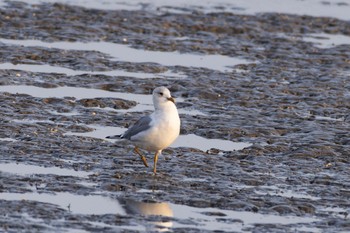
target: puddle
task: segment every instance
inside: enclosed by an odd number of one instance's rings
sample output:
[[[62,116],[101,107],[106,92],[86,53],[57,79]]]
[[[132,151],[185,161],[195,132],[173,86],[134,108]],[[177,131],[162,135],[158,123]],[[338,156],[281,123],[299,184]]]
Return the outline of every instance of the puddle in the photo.
[[[33,192],[34,193],[0,193],[0,199],[13,201],[16,200],[20,201],[25,200],[30,201],[43,202],[52,204],[57,205],[64,209],[68,210],[76,214],[95,214],[99,215],[106,214],[121,214],[125,215],[124,209],[120,206],[119,202],[112,199],[103,197],[98,195],[92,195],[86,196],[80,195],[76,195],[69,193],[63,192],[52,194],[43,193],[41,194]]]
[[[213,148],[222,150],[226,151],[241,150],[252,145],[253,144],[241,142],[233,142],[228,140],[216,139],[209,139],[195,135],[196,134],[189,134],[187,135],[180,135],[177,140],[173,143],[171,147],[185,147],[196,148],[200,150],[205,151],[209,150]]]
[[[0,172],[1,172],[11,173],[23,176],[31,175],[35,174],[39,175],[43,175],[50,174],[60,176],[71,176],[85,178],[94,173],[89,172],[81,171],[77,171],[69,169],[54,167],[44,167],[32,165],[19,164],[15,163],[5,163],[0,164]]]
[[[335,217],[340,218],[344,218],[344,219],[348,218],[348,216],[350,212],[350,208],[336,206],[336,205],[334,206],[330,206],[322,208],[319,210],[322,212],[330,214]]]
[[[62,112],[52,111],[48,111],[49,113],[53,115],[68,116],[76,116],[81,114],[77,111],[75,110],[72,111],[68,112]]]
[[[54,88],[43,88],[34,86],[18,85],[10,85],[8,86],[0,86],[0,92],[7,92],[13,94],[25,94],[30,95],[34,97],[41,98],[57,98],[72,97],[76,99],[80,99],[103,98],[117,98],[124,99],[137,102],[141,104],[151,104],[153,107],[152,100],[152,95],[135,94],[116,92],[107,91],[98,89],[87,88],[75,87],[70,87],[66,86]]]
[[[327,211],[341,213],[339,212],[345,213],[349,210],[343,207],[333,206],[335,207],[327,207],[320,209],[323,211]]]
[[[192,134],[187,135],[180,135],[176,140],[170,147],[176,148],[179,147],[184,147],[195,148],[204,151],[214,148],[226,151],[241,150],[252,145],[253,144],[241,142],[234,142],[226,140],[216,139],[208,139]],[[106,139],[106,136],[119,135],[126,131],[128,129],[117,127],[110,127],[94,125],[86,125],[87,127],[95,129],[93,131],[84,133],[80,133],[70,132],[63,134],[66,135],[98,138],[110,141],[116,141],[116,139]]]
[[[24,119],[12,119],[11,122],[22,124],[32,124],[41,123],[56,124],[54,121],[50,120],[44,120],[30,119],[26,118]]]
[[[156,190],[144,189],[140,188],[142,189],[139,189],[135,192],[142,193],[160,193],[164,191],[160,190]]]
[[[319,116],[315,115],[315,119],[317,120],[330,121],[338,121],[342,122],[346,119],[343,117],[339,118],[335,118],[324,116]]]
[[[103,108],[95,108],[100,109],[107,111],[113,111],[122,113],[131,112],[141,112],[150,110],[154,110],[152,99],[152,95],[135,94],[116,92],[107,91],[98,89],[75,87],[66,87],[68,86],[53,88],[45,88],[33,86],[19,85],[10,85],[8,86],[0,86],[0,92],[7,92],[13,94],[25,94],[30,95],[34,97],[41,98],[50,98],[48,97],[57,98],[72,97],[79,100],[79,99],[104,98],[117,98],[139,102],[136,106],[129,109],[115,109],[107,107]],[[194,115],[206,115],[198,110],[192,109],[182,109],[178,109],[179,114]],[[52,113],[58,115],[78,115],[77,111],[70,113]],[[181,98],[176,98],[176,102],[182,102],[185,101]]]
[[[111,141],[115,141],[115,139],[106,139],[107,136],[118,135],[119,135],[125,132],[126,130],[125,128],[115,127],[104,126],[92,125],[86,125],[87,127],[95,129],[93,131],[89,132],[82,133],[70,132],[63,134],[65,135],[72,136],[76,136],[89,137],[107,140]]]
[[[202,178],[191,178],[187,177],[182,180],[185,182],[207,182],[207,180]]]
[[[346,117],[333,118],[333,117],[326,116],[314,115],[309,112],[297,111],[293,111],[297,116],[303,119],[312,119],[322,121],[329,121],[344,122],[346,118]]]
[[[331,1],[309,0],[305,1],[293,0],[284,0],[282,5],[279,0],[266,0],[268,1],[252,0],[247,1],[245,0],[237,0],[233,1],[227,0],[221,0],[222,6],[226,6],[225,11],[228,7],[229,11],[235,11],[236,13],[245,14],[272,13],[280,13],[302,15],[306,15],[318,17],[331,17],[340,19],[345,20],[349,20],[350,16],[349,12],[350,10],[349,3],[350,5],[350,0],[342,0],[340,5],[337,1]],[[215,2],[215,0],[211,0],[210,2]]]
[[[153,216],[173,217],[171,206],[167,203],[146,203],[127,200],[123,200],[120,202],[119,200],[99,195],[90,195],[86,196],[80,195],[76,195],[64,192],[52,194],[42,193],[34,193],[0,193],[0,199],[10,201],[31,201],[48,203],[56,205],[61,208],[71,212],[74,214],[93,215],[103,215],[107,214],[124,215],[122,216],[130,215]],[[160,227],[159,231],[164,231],[164,229],[169,229],[173,225],[172,221],[153,222],[147,223],[143,222],[144,226],[132,226],[129,230],[144,230],[146,231],[158,229]],[[89,220],[88,224],[97,224],[100,226],[113,228],[116,226],[103,223],[91,222]],[[125,228],[124,226],[118,226],[118,229]]]
[[[75,195],[63,192],[54,194],[38,193],[0,193],[0,199],[11,201],[21,201],[25,200],[29,201],[44,202],[56,205],[63,209],[68,210],[75,214],[96,215],[112,214],[121,215],[157,216],[168,217],[171,219],[159,222],[151,221],[154,229],[159,229],[163,231],[182,228],[191,228],[209,231],[217,230],[226,231],[241,231],[249,225],[260,224],[280,224],[284,225],[299,224],[305,224],[315,222],[320,220],[310,217],[282,216],[274,215],[267,215],[252,212],[242,211],[223,210],[215,208],[197,208],[183,205],[167,203],[157,203],[153,202],[149,203],[130,200],[119,200],[97,195],[84,196],[80,195]],[[148,223],[143,222],[148,230],[152,229]],[[183,220],[190,220],[183,224]]]
[[[249,225],[260,224],[279,224],[286,225],[304,223],[309,223],[314,222],[319,220],[311,217],[282,216],[255,213],[246,211],[241,211],[223,210],[215,208],[198,208],[181,205],[170,204],[170,205],[173,210],[175,218],[186,219],[193,219],[198,224],[196,228],[202,229],[209,230],[215,231],[213,230],[241,231]],[[178,223],[177,222],[173,227],[184,226]]]
[[[314,233],[318,233],[323,232],[319,229],[310,227],[302,226],[301,227],[295,228],[291,228],[291,232],[305,232]]]
[[[110,10],[144,10],[156,12],[191,13],[195,10],[201,11],[205,13],[218,12],[229,12],[241,14],[254,14],[271,12],[301,15],[332,17],[344,20],[350,20],[349,10],[350,12],[350,0],[334,1],[330,1],[310,0],[306,1],[290,0],[284,0],[282,5],[280,0],[268,0],[264,1],[258,0],[207,0],[203,1],[191,0],[179,0],[175,1],[169,0],[153,0],[149,1],[143,0],[116,1],[112,0],[97,1],[93,0],[77,0],[73,1],[65,0],[29,0],[25,2],[30,4],[51,3],[57,2],[72,5],[93,9]],[[5,5],[5,0],[0,0],[0,6]]]
[[[316,48],[317,47],[323,49],[335,47],[341,45],[350,45],[350,36],[347,36],[339,34],[334,34],[321,33],[317,34],[309,34],[303,37],[302,40],[308,42],[312,42]]]
[[[107,42],[90,42],[86,43],[80,42],[57,42],[49,43],[36,40],[18,40],[0,39],[1,43],[25,46],[36,46],[68,50],[97,51],[108,55],[114,58],[112,60],[128,62],[141,63],[147,62],[156,63],[166,66],[179,66],[190,67],[205,68],[222,71],[223,72],[232,70],[232,67],[239,64],[249,64],[253,62],[242,59],[220,55],[202,55],[188,54],[176,52],[153,51],[141,50],[132,48],[124,44],[118,44]]]
[[[17,142],[18,140],[10,138],[0,138],[0,141],[9,142]]]
[[[310,195],[302,191],[299,192],[291,190],[287,190],[282,188],[279,188],[275,186],[260,186],[261,191],[254,191],[256,194],[263,195],[279,196],[283,197],[292,198],[304,199],[315,200],[320,200],[321,198]],[[268,191],[264,191],[265,187]]]
[[[143,73],[129,72],[120,70],[104,71],[80,71],[62,67],[48,65],[48,64],[41,65],[27,64],[19,64],[15,65],[10,63],[0,63],[0,69],[5,70],[17,70],[30,72],[43,73],[51,73],[64,74],[68,76],[83,75],[83,74],[90,75],[99,75],[114,76],[118,76],[138,78],[151,78],[168,77],[185,78],[185,76],[169,71],[162,73]]]

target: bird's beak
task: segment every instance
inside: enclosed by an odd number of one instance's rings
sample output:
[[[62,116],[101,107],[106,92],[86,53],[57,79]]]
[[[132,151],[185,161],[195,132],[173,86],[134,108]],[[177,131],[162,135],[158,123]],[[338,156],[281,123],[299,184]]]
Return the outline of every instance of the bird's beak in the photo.
[[[166,99],[170,101],[174,103],[175,103],[175,99],[173,97],[170,97]]]

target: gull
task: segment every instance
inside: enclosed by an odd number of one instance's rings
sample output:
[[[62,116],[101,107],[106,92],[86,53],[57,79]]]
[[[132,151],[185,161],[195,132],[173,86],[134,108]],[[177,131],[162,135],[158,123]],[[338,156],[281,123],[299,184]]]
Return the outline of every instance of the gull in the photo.
[[[165,148],[172,144],[179,135],[180,131],[180,118],[175,104],[175,100],[171,95],[169,89],[163,87],[158,87],[153,90],[153,104],[155,109],[153,113],[142,117],[125,132],[121,135],[109,136],[106,138],[120,138],[129,140],[134,146],[134,152],[138,154],[147,168],[148,164],[145,156],[141,152],[139,148],[146,150],[150,152],[155,152],[154,161],[153,173],[156,174],[156,168],[158,157]]]

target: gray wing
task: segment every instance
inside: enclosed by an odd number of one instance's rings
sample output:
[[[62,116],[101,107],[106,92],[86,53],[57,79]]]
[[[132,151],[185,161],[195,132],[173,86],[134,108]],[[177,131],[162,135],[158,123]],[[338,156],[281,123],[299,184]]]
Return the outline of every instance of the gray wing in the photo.
[[[124,138],[130,140],[131,137],[137,134],[150,128],[150,123],[152,120],[150,116],[145,116],[141,118],[130,128],[122,135],[121,134],[121,138]]]

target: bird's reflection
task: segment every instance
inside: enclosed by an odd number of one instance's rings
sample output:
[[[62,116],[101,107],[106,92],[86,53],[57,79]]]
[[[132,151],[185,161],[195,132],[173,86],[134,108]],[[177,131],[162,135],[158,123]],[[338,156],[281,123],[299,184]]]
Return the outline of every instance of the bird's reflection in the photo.
[[[173,212],[169,204],[168,203],[146,202],[142,202],[131,200],[124,200],[120,202],[122,202],[124,206],[126,213],[132,215],[140,215],[145,217],[154,216],[162,217],[166,217],[167,218],[160,220],[162,221],[156,221],[152,222],[152,230],[163,231],[167,231],[173,226],[173,222],[171,221],[171,217],[173,217]]]

